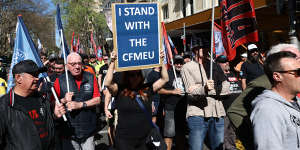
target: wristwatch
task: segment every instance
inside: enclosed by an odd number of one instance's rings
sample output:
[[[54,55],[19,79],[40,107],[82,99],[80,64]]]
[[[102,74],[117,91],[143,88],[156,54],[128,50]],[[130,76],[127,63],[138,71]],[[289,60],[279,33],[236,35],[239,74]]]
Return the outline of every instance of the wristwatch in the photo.
[[[86,108],[87,106],[88,105],[84,102],[81,103],[83,103],[82,108]]]

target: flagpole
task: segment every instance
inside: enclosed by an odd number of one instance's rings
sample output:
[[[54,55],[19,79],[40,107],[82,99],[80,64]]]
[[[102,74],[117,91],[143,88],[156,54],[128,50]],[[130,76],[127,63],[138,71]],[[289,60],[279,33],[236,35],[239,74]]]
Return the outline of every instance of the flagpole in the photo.
[[[67,60],[65,51],[64,42],[63,33],[61,28],[60,31],[61,37],[62,49],[64,58],[65,70],[66,79],[67,87],[67,91],[70,92],[69,83],[68,76],[67,65],[66,67],[67,63]]]
[[[184,38],[183,36],[184,40],[183,38],[184,42],[184,52],[186,52],[186,32],[185,27],[186,27],[184,22],[184,28],[183,33],[184,31]]]
[[[215,17],[214,15],[215,11],[214,4],[214,0],[212,0],[212,14],[211,29],[211,50],[210,55],[211,53],[210,58],[210,75],[209,79],[212,80],[213,68],[213,48],[214,40],[213,35],[214,37],[213,33],[214,35],[214,17]]]
[[[56,103],[61,104],[57,95],[53,86],[51,86],[51,91],[55,99]],[[47,78],[44,78],[45,83],[51,83],[49,76],[45,77]],[[67,119],[65,115],[65,114],[62,116],[64,121],[67,121]]]

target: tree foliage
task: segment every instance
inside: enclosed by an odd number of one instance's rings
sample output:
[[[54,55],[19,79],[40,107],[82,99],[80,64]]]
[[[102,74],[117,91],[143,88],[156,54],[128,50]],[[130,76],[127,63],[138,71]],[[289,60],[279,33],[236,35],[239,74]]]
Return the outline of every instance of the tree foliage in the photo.
[[[17,18],[19,14],[23,16],[23,20],[29,31],[34,41],[35,41],[39,38],[43,45],[48,49],[52,49],[54,44],[54,18],[50,16],[49,12],[47,12],[48,4],[43,0],[2,0],[0,3],[0,55],[4,55],[8,56],[12,54],[16,28]]]
[[[82,47],[85,51],[88,54],[91,46],[90,41],[91,32],[93,32],[95,38],[93,39],[95,40],[97,45],[104,45],[105,41],[104,39],[109,33],[110,32],[106,24],[105,18],[104,14],[99,13],[97,9],[97,5],[98,5],[95,0],[62,0],[56,1],[58,0],[54,0],[52,1],[56,4],[59,2],[61,10],[61,14],[63,19],[63,24],[65,31],[65,35],[70,45],[71,37],[72,39],[72,34],[74,31],[76,39],[79,34],[80,42],[80,43]]]

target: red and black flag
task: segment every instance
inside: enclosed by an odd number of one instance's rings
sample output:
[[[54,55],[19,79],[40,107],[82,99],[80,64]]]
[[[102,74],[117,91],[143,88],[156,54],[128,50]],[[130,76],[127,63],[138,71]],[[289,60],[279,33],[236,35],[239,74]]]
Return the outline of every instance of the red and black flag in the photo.
[[[220,5],[221,7],[221,20],[222,32],[223,44],[227,54],[229,60],[233,60],[235,58],[236,52],[236,48],[241,45],[246,43],[253,42],[258,42],[258,32],[256,22],[255,10],[254,7],[253,0],[222,0]]]

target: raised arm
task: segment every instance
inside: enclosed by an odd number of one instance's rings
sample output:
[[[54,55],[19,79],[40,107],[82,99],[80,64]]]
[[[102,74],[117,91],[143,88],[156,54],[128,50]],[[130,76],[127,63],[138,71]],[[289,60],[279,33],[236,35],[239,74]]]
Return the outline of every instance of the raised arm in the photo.
[[[116,56],[115,52],[112,52],[111,55],[111,63],[109,65],[108,72],[107,70],[106,78],[104,84],[109,90],[112,95],[114,96],[116,95],[118,91],[118,87],[116,83],[113,83],[113,73],[115,68],[115,64]]]
[[[161,88],[162,88],[164,84],[168,82],[169,79],[167,71],[166,65],[163,64],[162,67],[161,74],[161,78],[157,80],[157,81],[153,83],[153,91],[155,92]],[[164,57],[164,53],[162,49],[160,52],[160,55],[161,59],[164,59],[165,55]]]

